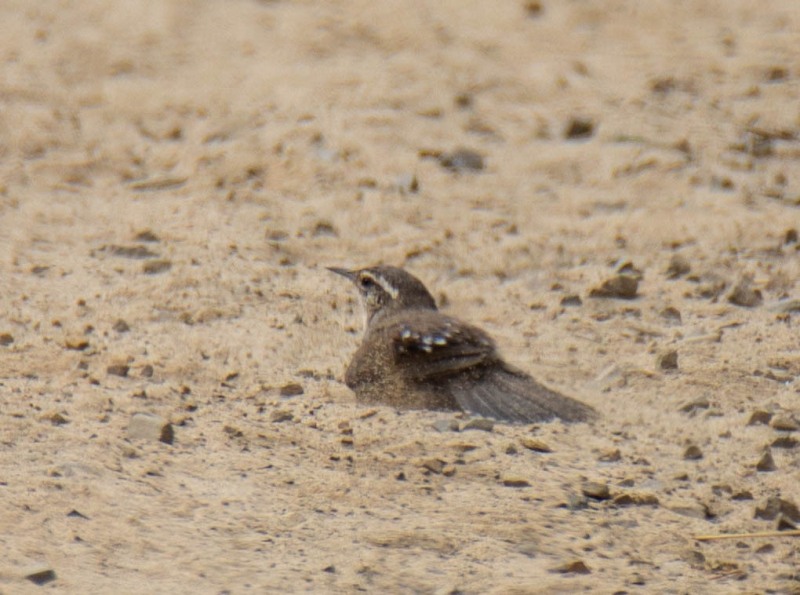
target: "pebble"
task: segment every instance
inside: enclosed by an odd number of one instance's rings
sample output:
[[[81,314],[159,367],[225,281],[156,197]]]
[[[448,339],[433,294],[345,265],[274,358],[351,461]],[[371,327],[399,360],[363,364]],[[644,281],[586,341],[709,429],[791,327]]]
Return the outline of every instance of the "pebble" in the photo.
[[[459,424],[457,420],[453,419],[441,419],[433,422],[432,426],[436,431],[444,433],[447,432],[459,432]]]
[[[703,520],[708,518],[708,508],[701,503],[693,501],[680,501],[667,505],[666,508],[670,511],[680,515]]]
[[[532,484],[526,479],[521,477],[513,476],[509,476],[502,479],[502,484],[507,487],[520,488],[524,487],[528,487]]]
[[[130,328],[129,324],[123,319],[118,319],[111,328],[115,331],[121,333],[129,332]]]
[[[549,571],[553,573],[566,574],[590,574],[591,572],[590,568],[581,560],[574,560],[565,563]]]
[[[686,413],[692,413],[702,409],[708,409],[710,406],[710,401],[704,397],[699,398],[694,400],[687,403],[680,407],[679,411]]]
[[[756,466],[757,471],[764,472],[771,472],[776,470],[776,466],[773,458],[771,453],[768,448],[757,463]]]
[[[610,488],[607,483],[592,481],[590,481],[583,484],[581,491],[584,496],[597,500],[607,500],[611,498]]]
[[[771,413],[764,410],[756,410],[752,412],[752,413],[747,423],[748,426],[757,425],[766,425],[770,422],[773,417]]]
[[[57,426],[63,425],[69,423],[69,420],[60,413],[58,412],[50,412],[43,415],[40,419],[44,421],[49,421],[52,425]]]
[[[53,568],[45,564],[40,564],[31,567],[24,571],[24,575],[26,579],[38,585],[43,585],[57,579],[56,574]]]
[[[172,267],[172,262],[169,260],[153,260],[145,263],[142,268],[143,273],[150,275],[158,274],[169,271]]]
[[[600,286],[592,289],[589,294],[590,297],[601,298],[634,299],[637,295],[639,281],[635,276],[621,274],[607,280]]]
[[[464,425],[463,430],[477,430],[489,432],[492,432],[494,428],[495,422],[492,420],[484,418],[476,418],[471,420]]]
[[[659,506],[659,499],[653,494],[641,492],[630,492],[617,495],[613,499],[613,504],[619,507],[630,506]]]
[[[280,423],[294,420],[294,415],[288,410],[280,410],[273,410],[270,414],[270,421],[274,423]]]
[[[670,350],[659,355],[656,360],[656,365],[658,369],[665,371],[673,371],[678,370],[678,354],[676,350]]]
[[[290,383],[281,387],[279,393],[281,397],[289,397],[298,396],[304,394],[304,390],[301,384],[297,383]]]
[[[484,169],[484,161],[482,156],[475,151],[464,148],[459,148],[449,153],[445,153],[439,156],[439,161],[441,166],[449,170],[458,172],[465,171],[476,172]]]
[[[793,449],[797,447],[800,442],[796,438],[789,436],[782,436],[775,439],[770,445],[774,448],[789,449]]]
[[[794,522],[800,522],[800,510],[796,504],[792,501],[775,496],[771,496],[764,502],[762,506],[756,506],[754,518],[765,520],[773,520],[777,518],[781,515]]]
[[[107,367],[107,374],[122,377],[127,377],[130,369],[128,365],[124,364],[112,364]]]
[[[553,452],[550,446],[544,442],[538,439],[531,437],[522,437],[520,442],[524,448],[537,452],[544,453],[549,453]]]
[[[421,467],[427,470],[432,473],[437,474],[441,474],[446,465],[445,461],[435,458],[433,459],[428,459],[421,462]]]
[[[760,305],[763,300],[761,292],[757,289],[753,289],[750,284],[750,281],[745,279],[739,282],[731,291],[727,297],[728,301],[733,304],[738,306],[751,308]]]
[[[138,440],[159,441],[168,444],[172,444],[174,440],[174,430],[171,424],[161,417],[157,415],[149,413],[137,413],[132,416],[127,431],[128,439]]]
[[[67,337],[65,340],[64,345],[66,349],[79,351],[83,351],[89,347],[89,341],[83,337]]]
[[[601,454],[598,458],[598,461],[611,463],[612,462],[619,462],[622,458],[621,451],[618,449],[608,449]]]
[[[670,306],[670,307],[665,308],[660,312],[660,316],[669,324],[674,325],[678,325],[682,323],[682,315],[678,309]]]
[[[13,336],[9,333],[3,333],[1,334],[0,335],[0,346],[6,346],[11,345],[14,341],[14,340]]]
[[[770,425],[773,429],[781,431],[788,431],[788,432],[800,430],[800,425],[797,421],[792,418],[787,416],[780,415],[776,416],[771,420]]]
[[[567,124],[564,133],[564,138],[572,140],[590,138],[594,132],[594,124],[590,119],[578,117],[573,117]]]
[[[683,457],[686,460],[699,460],[703,458],[703,454],[701,449],[696,445],[689,445],[684,452]]]
[[[561,305],[566,307],[577,306],[581,306],[582,302],[581,298],[577,294],[572,294],[563,297],[560,301]]]
[[[666,271],[666,275],[668,279],[676,279],[687,274],[691,271],[691,267],[687,259],[681,255],[676,254],[671,257],[670,262]]]

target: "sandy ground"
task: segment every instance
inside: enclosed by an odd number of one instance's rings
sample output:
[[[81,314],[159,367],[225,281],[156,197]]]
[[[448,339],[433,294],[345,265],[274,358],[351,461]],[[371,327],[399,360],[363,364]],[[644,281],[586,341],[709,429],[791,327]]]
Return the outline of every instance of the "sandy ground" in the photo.
[[[538,2],[372,2],[4,0],[0,13],[0,593],[573,593],[800,593],[800,538],[785,536],[701,542],[695,536],[786,529],[800,520],[800,453],[791,424],[800,418],[798,321],[800,264],[796,231],[800,226],[800,3],[761,0]],[[360,336],[362,318],[354,290],[323,268],[377,263],[404,265],[432,288],[448,312],[486,328],[498,341],[506,358],[548,383],[597,407],[603,419],[591,425],[495,426],[492,431],[437,431],[434,422],[467,420],[454,414],[358,406],[340,379]],[[626,262],[642,274],[635,299],[589,297]],[[175,429],[172,445],[130,435],[135,413],[157,413]],[[483,155],[481,171],[446,169],[436,156],[463,147]],[[40,585],[25,577],[39,569]]]

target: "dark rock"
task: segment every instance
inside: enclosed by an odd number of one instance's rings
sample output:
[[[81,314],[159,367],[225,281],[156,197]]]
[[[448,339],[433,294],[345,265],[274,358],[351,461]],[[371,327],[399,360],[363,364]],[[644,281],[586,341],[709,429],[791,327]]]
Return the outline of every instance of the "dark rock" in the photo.
[[[689,445],[684,452],[683,457],[686,460],[699,460],[703,458],[703,454],[701,449],[695,445]]]
[[[38,565],[27,569],[24,573],[25,578],[37,585],[43,585],[49,583],[57,578],[54,569],[47,565]]]
[[[770,422],[771,427],[776,430],[790,432],[800,430],[800,423],[790,417],[782,415],[774,417]]]
[[[590,297],[599,298],[607,298],[634,299],[637,295],[639,281],[636,277],[629,275],[619,275],[607,280],[600,286],[592,289],[589,294]]]
[[[148,229],[139,232],[134,236],[135,241],[142,242],[148,242],[152,243],[161,241],[160,239],[155,233]]]
[[[58,412],[54,412],[44,414],[41,418],[41,420],[50,422],[54,426],[66,425],[69,421],[65,416]]]
[[[437,474],[441,474],[446,464],[445,461],[438,459],[428,459],[421,462],[421,467],[432,473]]]
[[[531,485],[528,480],[520,477],[513,476],[509,476],[502,479],[502,484],[507,487],[520,488],[524,487],[528,487]]]
[[[668,323],[674,325],[678,325],[682,323],[682,318],[681,314],[679,310],[673,307],[667,307],[660,312],[660,316]]]
[[[12,335],[8,333],[3,333],[1,334],[0,335],[0,346],[6,346],[10,345],[14,343],[14,339]]]
[[[779,515],[776,524],[776,529],[779,531],[784,531],[791,530],[793,531],[797,529],[797,525],[783,515]]]
[[[560,301],[560,305],[567,307],[574,307],[581,306],[583,302],[578,295],[572,294],[573,295],[564,296]]]
[[[122,377],[127,377],[130,367],[126,364],[112,364],[107,367],[107,374]]]
[[[793,228],[789,228],[785,233],[784,240],[784,244],[788,245],[790,244],[794,244],[798,243],[798,231]]]
[[[564,132],[564,137],[570,140],[574,140],[590,138],[594,133],[594,124],[592,120],[586,118],[574,117],[568,122]]]
[[[66,337],[64,344],[66,349],[79,351],[83,351],[89,347],[89,341],[83,337],[76,337]]]
[[[573,560],[550,570],[551,573],[568,574],[590,574],[591,572],[590,568],[581,560]]]
[[[104,247],[104,250],[114,256],[123,258],[134,259],[146,259],[158,257],[158,254],[141,245],[127,246],[112,245]]]
[[[142,367],[142,368],[140,372],[140,376],[144,378],[150,378],[153,376],[154,372],[154,368],[151,364],[147,364]]]
[[[731,499],[735,501],[753,500],[753,494],[748,490],[740,490],[735,492],[731,495]]]
[[[158,274],[169,271],[172,267],[172,262],[168,260],[154,260],[144,263],[142,270],[145,274],[152,275]]]
[[[797,447],[800,442],[795,438],[791,436],[780,436],[771,442],[771,447],[775,448],[788,449],[793,449]]]
[[[768,425],[772,418],[772,413],[762,410],[756,410],[752,412],[752,413],[747,423],[748,426],[757,425]]]
[[[656,359],[656,365],[658,369],[665,371],[674,371],[678,370],[678,352],[675,350],[671,350],[660,354]]]
[[[130,332],[130,327],[126,321],[122,319],[118,319],[112,327],[114,331],[121,333]]]
[[[304,390],[301,384],[297,383],[290,383],[285,385],[280,388],[280,397],[289,397],[298,396],[304,394]]]
[[[762,472],[771,472],[776,470],[776,466],[773,458],[769,449],[767,449],[757,463],[756,466],[757,471]]]
[[[695,412],[699,410],[709,409],[710,405],[710,401],[706,397],[702,397],[695,400],[689,402],[680,407],[679,411],[687,413],[691,413]]]

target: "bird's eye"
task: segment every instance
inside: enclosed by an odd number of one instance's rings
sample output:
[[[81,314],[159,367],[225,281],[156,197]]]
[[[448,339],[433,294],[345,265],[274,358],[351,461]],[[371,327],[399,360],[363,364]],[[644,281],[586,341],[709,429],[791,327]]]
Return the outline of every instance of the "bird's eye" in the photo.
[[[366,289],[370,288],[374,286],[374,282],[373,279],[367,276],[362,276],[359,281],[361,287]]]

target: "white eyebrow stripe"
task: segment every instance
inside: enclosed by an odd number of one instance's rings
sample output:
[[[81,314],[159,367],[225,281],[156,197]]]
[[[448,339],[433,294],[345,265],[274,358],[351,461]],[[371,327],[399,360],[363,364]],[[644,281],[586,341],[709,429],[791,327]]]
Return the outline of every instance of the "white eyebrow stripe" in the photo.
[[[398,290],[394,287],[384,278],[378,275],[369,272],[365,272],[364,275],[369,277],[375,282],[388,294],[393,298],[391,299],[397,299],[398,295]]]

